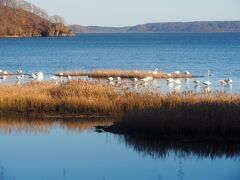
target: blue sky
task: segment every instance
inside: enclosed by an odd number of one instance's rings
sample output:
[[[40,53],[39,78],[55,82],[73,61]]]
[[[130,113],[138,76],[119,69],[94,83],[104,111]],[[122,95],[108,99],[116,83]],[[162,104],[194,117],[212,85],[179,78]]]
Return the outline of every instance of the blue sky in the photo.
[[[48,11],[50,15],[57,14],[63,16],[69,24],[95,25],[108,26],[124,26],[140,24],[151,22],[162,22],[185,21],[228,20],[240,20],[240,0],[64,0],[27,0],[33,3]]]

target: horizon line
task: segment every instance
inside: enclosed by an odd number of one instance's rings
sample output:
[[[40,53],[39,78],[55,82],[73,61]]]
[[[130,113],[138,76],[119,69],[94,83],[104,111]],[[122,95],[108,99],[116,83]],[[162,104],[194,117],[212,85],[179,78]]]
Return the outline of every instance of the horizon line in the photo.
[[[77,25],[75,26],[91,27],[104,27],[119,28],[123,28],[136,26],[150,24],[159,24],[176,23],[191,23],[208,22],[240,22],[240,20],[197,20],[195,21],[171,21],[159,22],[155,21],[157,22],[151,22],[141,23],[133,25],[128,25],[116,26],[100,25],[84,25],[75,23],[73,24],[68,24],[68,26],[72,26]]]

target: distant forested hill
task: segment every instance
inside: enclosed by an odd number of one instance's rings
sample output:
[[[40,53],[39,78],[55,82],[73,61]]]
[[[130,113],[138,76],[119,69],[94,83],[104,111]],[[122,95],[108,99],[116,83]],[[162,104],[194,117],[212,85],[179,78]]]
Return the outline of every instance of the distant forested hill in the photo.
[[[0,5],[14,8],[19,9],[32,13],[36,15],[53,23],[61,23],[65,24],[65,20],[61,17],[57,15],[51,16],[49,16],[47,12],[43,9],[40,8],[35,5],[24,0],[0,0]]]
[[[72,36],[75,34],[70,29],[63,24],[61,23],[53,23],[41,17],[27,11],[23,10],[0,5],[0,37],[33,37],[52,36],[56,37],[63,36]]]
[[[240,21],[212,21],[206,22],[208,21],[204,21],[200,22],[181,22],[159,23],[151,23],[133,26],[127,27],[109,27],[89,26],[73,25],[69,26],[74,32],[79,33],[144,33],[142,32],[151,33],[165,33],[169,32],[184,33],[206,32],[240,32]]]

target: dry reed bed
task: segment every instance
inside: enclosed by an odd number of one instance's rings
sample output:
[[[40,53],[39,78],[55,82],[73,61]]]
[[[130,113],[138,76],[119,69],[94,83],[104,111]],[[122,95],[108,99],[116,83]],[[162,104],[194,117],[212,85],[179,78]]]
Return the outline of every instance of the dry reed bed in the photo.
[[[154,78],[170,78],[168,77],[175,78],[191,78],[195,76],[184,74],[176,74],[172,73],[170,77],[170,74],[163,72],[157,72],[157,73],[146,71],[142,71],[134,70],[136,71],[128,70],[95,70],[97,71],[83,72],[65,72],[63,73],[63,77],[72,76],[86,76],[94,78],[105,78],[112,77],[131,78],[144,78],[150,76],[151,76]],[[55,75],[60,76],[60,72]]]
[[[198,137],[201,139],[205,137],[216,140],[221,140],[229,137],[233,140],[240,140],[240,96],[236,95],[230,95],[218,93],[213,94],[208,94],[196,95],[192,94],[180,95],[171,95],[161,99],[155,98],[155,105],[151,105],[145,108],[140,107],[135,109],[134,110],[124,114],[119,121],[109,128],[106,128],[106,131],[112,131],[112,132],[128,134],[147,137],[157,137],[174,139],[178,138],[182,139],[182,137],[194,138]]]
[[[166,134],[177,135],[206,135],[227,136],[229,135],[240,136],[240,96],[220,93],[208,94],[195,94],[189,93],[164,95],[158,92],[145,92],[139,93],[116,89],[109,85],[98,84],[93,82],[73,81],[64,84],[42,83],[31,83],[20,86],[14,85],[0,85],[0,112],[2,115],[15,114],[87,114],[112,115],[120,117],[121,121],[113,125],[111,130],[117,131],[138,133],[154,135],[154,136]]]

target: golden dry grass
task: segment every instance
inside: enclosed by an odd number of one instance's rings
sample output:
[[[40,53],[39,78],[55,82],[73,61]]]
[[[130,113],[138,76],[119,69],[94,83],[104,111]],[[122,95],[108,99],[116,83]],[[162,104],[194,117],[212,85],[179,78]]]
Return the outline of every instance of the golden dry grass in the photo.
[[[113,86],[105,84],[100,84],[93,82],[87,82],[78,80],[80,81],[72,81],[60,84],[48,83],[28,83],[20,86],[16,85],[0,85],[0,112],[18,112],[23,113],[27,112],[46,113],[86,113],[109,114],[113,114],[133,111],[134,110],[146,110],[150,108],[157,109],[165,107],[169,109],[173,109],[184,106],[197,107],[203,104],[206,109],[208,105],[216,106],[221,105],[227,106],[229,105],[240,106],[240,95],[235,95],[218,93],[210,94],[198,94],[188,93],[163,95],[161,92],[143,92],[139,93],[126,90],[116,89]]]
[[[77,114],[87,114],[110,115],[121,117],[121,121],[114,126],[126,131],[139,132],[143,132],[147,134],[163,134],[167,133],[174,134],[183,134],[188,135],[197,134],[202,135],[206,134],[227,135],[229,134],[240,135],[240,95],[235,95],[218,93],[210,94],[196,94],[188,93],[163,95],[159,92],[133,92],[125,90],[117,89],[109,85],[98,84],[93,82],[75,81],[61,84],[45,83],[31,83],[20,86],[14,85],[0,85],[0,112],[2,115],[17,114]]]
[[[123,133],[137,134],[141,136],[162,137],[166,135],[175,138],[180,136],[195,137],[217,137],[215,138],[235,137],[239,139],[240,135],[240,96],[236,95],[224,94],[219,93],[195,95],[190,93],[191,94],[174,95],[170,95],[163,98],[160,100],[157,96],[154,100],[155,105],[153,104],[145,108],[139,107],[130,112],[123,114],[122,119],[109,129],[112,131]]]
[[[170,78],[168,77],[175,78],[190,78],[194,77],[192,75],[180,74],[179,75],[177,74],[172,73],[170,77],[168,74],[168,73],[163,72],[159,72],[155,73],[147,71],[131,70],[126,70],[108,69],[104,70],[99,70],[88,72],[82,72],[78,71],[74,72],[64,72],[63,75],[64,77],[71,76],[88,76],[94,78],[105,78],[112,77],[131,78],[144,78],[150,76],[151,76],[154,78]],[[60,72],[55,75],[60,76]]]

